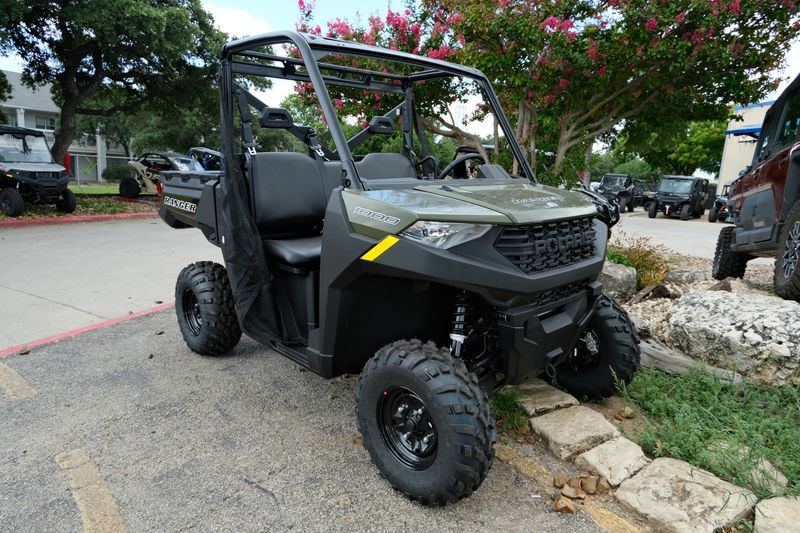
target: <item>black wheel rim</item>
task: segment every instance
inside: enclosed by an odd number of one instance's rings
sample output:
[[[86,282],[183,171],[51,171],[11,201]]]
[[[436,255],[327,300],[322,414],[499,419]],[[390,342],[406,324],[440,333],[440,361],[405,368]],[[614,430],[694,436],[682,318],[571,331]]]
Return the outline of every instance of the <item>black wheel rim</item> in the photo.
[[[793,275],[797,267],[798,262],[800,259],[800,221],[796,221],[791,229],[787,238],[783,256],[783,273],[785,278],[788,279]]]
[[[579,341],[571,356],[559,366],[559,370],[564,373],[576,376],[583,375],[591,372],[595,369],[601,358],[599,339],[593,331],[590,330],[585,332]]]
[[[405,466],[414,470],[424,470],[432,464],[436,456],[438,439],[436,429],[429,410],[421,399],[414,392],[402,387],[384,390],[377,412],[378,423],[384,442],[395,458]]]
[[[190,330],[195,335],[199,335],[202,327],[202,319],[198,300],[191,288],[184,291],[182,298],[182,307],[183,315]]]

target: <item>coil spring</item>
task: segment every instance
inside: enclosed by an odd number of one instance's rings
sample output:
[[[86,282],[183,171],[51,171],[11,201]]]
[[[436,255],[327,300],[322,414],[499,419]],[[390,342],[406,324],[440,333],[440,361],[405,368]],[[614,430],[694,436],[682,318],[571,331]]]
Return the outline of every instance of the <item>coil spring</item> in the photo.
[[[470,297],[464,292],[463,292],[456,296],[453,317],[453,327],[452,334],[457,335],[465,335],[467,327],[467,319],[472,307]]]

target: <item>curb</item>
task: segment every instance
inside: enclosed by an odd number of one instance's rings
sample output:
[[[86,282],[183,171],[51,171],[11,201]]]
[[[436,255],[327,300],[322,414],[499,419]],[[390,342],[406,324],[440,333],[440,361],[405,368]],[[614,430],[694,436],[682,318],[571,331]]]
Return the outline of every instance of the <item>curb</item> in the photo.
[[[158,217],[158,211],[147,211],[149,212],[91,215],[65,216],[61,217],[39,218],[16,219],[4,220],[0,221],[0,229],[34,226],[37,226],[75,223],[98,222],[120,220],[143,219]]]
[[[170,302],[142,310],[130,313],[126,315],[64,332],[58,334],[0,350],[0,359],[39,347],[56,343],[79,335],[88,332],[114,325],[123,322],[173,308],[176,303]]]

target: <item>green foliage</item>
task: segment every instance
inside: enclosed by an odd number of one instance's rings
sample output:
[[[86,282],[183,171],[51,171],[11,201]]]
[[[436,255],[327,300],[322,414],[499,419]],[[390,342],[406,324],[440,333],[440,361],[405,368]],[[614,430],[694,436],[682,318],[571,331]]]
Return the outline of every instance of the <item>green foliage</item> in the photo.
[[[635,268],[637,277],[637,288],[640,289],[651,284],[659,284],[663,282],[668,272],[669,268],[666,249],[659,245],[654,245],[650,238],[630,236],[621,231],[614,231],[614,240],[607,246],[607,260]]]
[[[524,410],[518,402],[520,394],[518,390],[506,387],[492,395],[490,402],[492,411],[495,417],[498,432],[514,434],[523,433],[527,432],[528,420]]]
[[[597,153],[592,155],[589,160],[589,171],[593,181],[599,181],[605,173],[613,173],[628,174],[634,179],[652,182],[657,181],[661,173],[660,169],[652,166],[646,161],[638,157],[614,149],[606,152]]]
[[[11,96],[12,89],[4,73],[0,70],[0,103],[6,100]],[[0,124],[4,124],[8,123],[8,117],[0,109]],[[2,51],[2,47],[0,47],[0,51]]]
[[[640,158],[633,158],[616,166],[614,170],[615,173],[628,174],[634,179],[648,181],[652,182],[657,180],[660,174],[659,170],[654,168],[646,161]]]
[[[130,169],[125,165],[112,165],[106,167],[103,171],[102,176],[104,180],[111,181],[120,181],[125,178],[131,175]]]
[[[688,375],[670,375],[653,369],[641,369],[630,384],[621,391],[627,400],[641,408],[651,422],[639,433],[633,436],[648,454],[657,457],[673,457],[687,461],[734,483],[751,489],[762,498],[771,496],[769,489],[754,481],[750,476],[762,458],[768,460],[792,481],[785,494],[800,495],[800,387],[794,386],[765,387],[749,383],[723,386],[715,375],[705,372],[694,372]]]
[[[706,121],[689,123],[687,138],[677,145],[674,151],[670,156],[670,160],[678,167],[691,170],[690,174],[699,169],[715,174],[719,172],[725,139],[725,133],[726,125],[725,121]]]

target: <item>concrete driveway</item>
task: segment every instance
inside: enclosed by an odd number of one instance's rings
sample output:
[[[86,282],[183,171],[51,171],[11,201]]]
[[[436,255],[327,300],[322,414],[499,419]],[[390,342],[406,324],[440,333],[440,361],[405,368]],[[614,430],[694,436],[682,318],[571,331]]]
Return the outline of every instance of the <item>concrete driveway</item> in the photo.
[[[162,312],[100,330],[0,361],[0,531],[80,531],[90,523],[136,531],[480,531],[559,531],[579,533],[601,531],[585,514],[558,514],[550,510],[551,498],[539,485],[497,460],[481,488],[467,500],[442,508],[425,508],[398,494],[381,478],[360,441],[354,417],[354,376],[325,381],[245,337],[229,357],[202,357],[190,352],[180,337],[173,312]]]
[[[221,251],[207,242],[200,232],[192,229],[173,230],[157,219],[151,219],[26,227],[0,230],[0,300],[3,312],[0,334],[0,350],[151,307],[174,299],[174,285],[177,275],[184,266],[196,260],[221,260]]]

